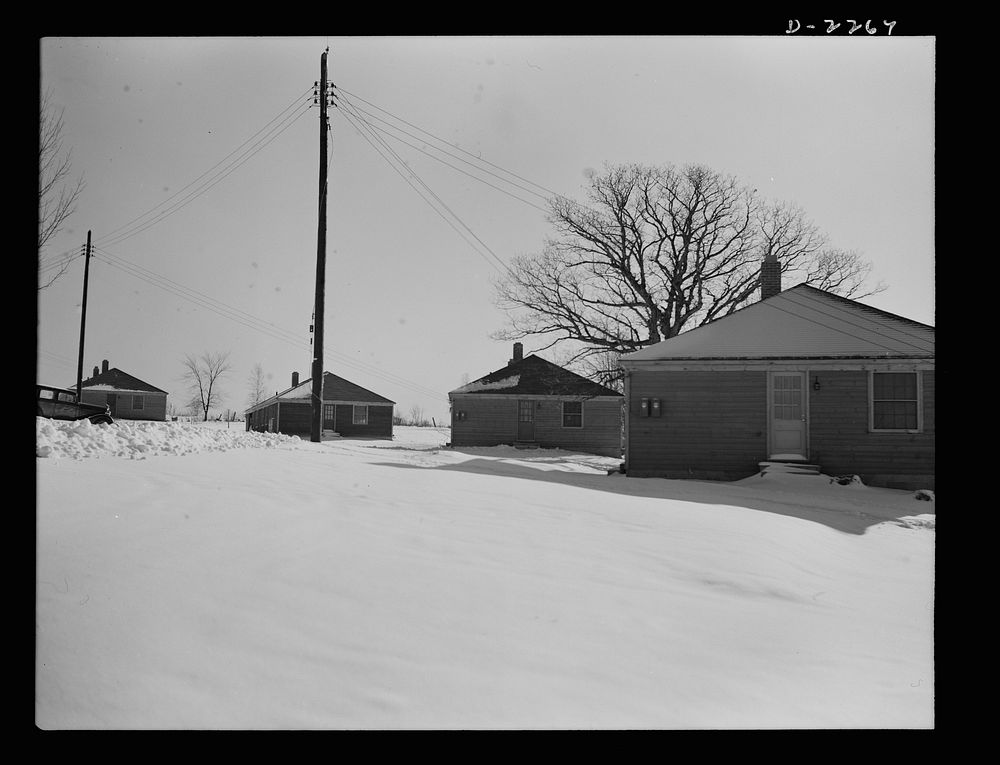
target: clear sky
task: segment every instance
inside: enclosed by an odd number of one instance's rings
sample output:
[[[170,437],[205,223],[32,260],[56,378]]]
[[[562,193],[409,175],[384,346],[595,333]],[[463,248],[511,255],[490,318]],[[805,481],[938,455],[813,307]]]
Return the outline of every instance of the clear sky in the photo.
[[[331,110],[324,368],[393,400],[404,416],[416,405],[438,422],[448,422],[447,392],[506,364],[511,343],[490,338],[507,320],[494,305],[492,282],[512,257],[538,251],[550,229],[544,218],[544,196],[554,193],[582,199],[588,172],[607,163],[701,163],[753,185],[767,197],[799,204],[838,248],[858,250],[889,289],[864,302],[923,323],[934,324],[934,147],[935,41],[933,37],[775,36],[446,37],[44,38],[40,45],[41,87],[64,113],[64,141],[86,186],[77,211],[41,256],[43,275],[69,253],[80,253],[90,230],[95,246],[90,268],[83,376],[103,361],[167,391],[178,408],[187,402],[181,361],[186,354],[231,352],[221,408],[244,409],[252,365],[262,364],[271,393],[289,387],[292,371],[311,376],[310,324],[315,292],[319,163],[319,109],[310,106],[324,48],[341,105]],[[76,257],[63,277],[38,295],[38,380],[75,385],[80,334],[84,258]]]

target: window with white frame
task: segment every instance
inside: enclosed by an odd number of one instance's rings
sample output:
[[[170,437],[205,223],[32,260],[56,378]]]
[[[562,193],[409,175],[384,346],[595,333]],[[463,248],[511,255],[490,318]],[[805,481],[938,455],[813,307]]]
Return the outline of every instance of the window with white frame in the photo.
[[[132,410],[144,410],[144,397],[141,395],[133,395],[132,406]]]
[[[353,405],[353,424],[360,425],[368,425],[368,405]]]
[[[921,389],[918,372],[872,372],[870,380],[871,403],[870,410],[872,431],[908,432],[919,431],[921,427],[920,397]]]
[[[583,401],[564,401],[562,404],[563,410],[562,414],[563,420],[563,427],[570,428],[582,428],[583,406]]]

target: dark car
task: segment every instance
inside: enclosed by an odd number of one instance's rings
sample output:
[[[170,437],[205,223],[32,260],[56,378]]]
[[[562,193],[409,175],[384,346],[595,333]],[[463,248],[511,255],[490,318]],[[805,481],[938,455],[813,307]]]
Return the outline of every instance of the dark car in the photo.
[[[113,424],[109,406],[78,402],[76,391],[72,389],[36,384],[37,400],[37,415],[44,417],[61,420],[79,420],[86,419],[95,424]]]

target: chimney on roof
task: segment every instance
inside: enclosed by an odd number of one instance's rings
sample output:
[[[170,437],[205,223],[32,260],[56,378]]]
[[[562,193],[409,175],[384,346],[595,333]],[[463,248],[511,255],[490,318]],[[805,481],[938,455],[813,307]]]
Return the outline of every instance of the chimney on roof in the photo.
[[[92,377],[97,377],[99,373],[99,369],[96,365],[93,369],[93,372]]]
[[[761,300],[765,300],[780,293],[782,289],[781,284],[781,265],[774,253],[769,253],[761,263],[760,276]]]
[[[507,364],[512,364],[521,361],[523,357],[523,345],[519,342],[515,342],[513,345],[513,356]]]
[[[102,361],[102,373],[107,373],[109,369],[109,363],[106,359]]]
[[[295,387],[299,385],[299,372],[292,372],[291,383],[292,387]]]

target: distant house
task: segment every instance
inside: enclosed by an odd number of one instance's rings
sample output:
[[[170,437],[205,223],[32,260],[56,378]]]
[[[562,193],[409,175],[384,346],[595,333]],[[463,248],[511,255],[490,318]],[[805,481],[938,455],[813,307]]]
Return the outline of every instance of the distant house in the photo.
[[[859,476],[866,485],[913,489],[935,487],[935,328],[803,284],[781,292],[779,263],[772,258],[762,263],[762,300],[735,313],[623,357],[627,400],[625,460],[627,475],[729,480],[744,478],[769,467],[763,463],[807,464],[809,470],[835,476]]]
[[[323,397],[322,429],[346,437],[363,437],[392,438],[392,416],[395,402],[329,372],[324,372],[322,387]],[[312,378],[300,383],[298,373],[292,373],[291,387],[245,410],[246,430],[274,432],[311,438],[312,428]]]
[[[523,344],[515,342],[513,356],[506,366],[450,392],[451,414],[451,445],[456,446],[493,446],[502,444],[569,449],[615,457],[621,457],[622,419],[622,394],[558,366],[536,355],[523,356]]]
[[[102,405],[107,404],[114,419],[166,421],[167,392],[141,380],[116,368],[109,368],[109,360],[103,360],[101,370],[94,366],[92,377],[81,382],[81,393],[80,398],[82,402]]]

